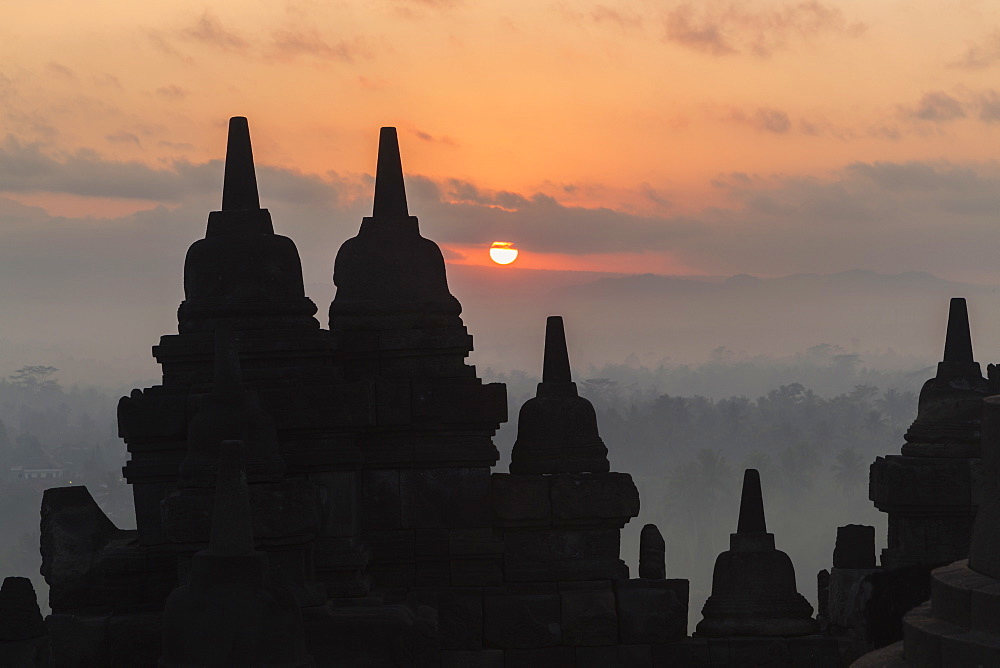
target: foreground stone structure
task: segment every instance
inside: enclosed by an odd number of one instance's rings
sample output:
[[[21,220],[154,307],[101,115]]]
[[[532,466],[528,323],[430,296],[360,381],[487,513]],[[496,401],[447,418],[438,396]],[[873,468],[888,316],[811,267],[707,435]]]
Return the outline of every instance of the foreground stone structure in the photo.
[[[313,662],[306,652],[301,614],[297,602],[291,593],[267,581],[265,553],[255,551],[250,498],[244,461],[245,445],[243,441],[226,440],[219,444],[218,471],[209,546],[193,555],[187,581],[174,590],[166,600],[163,618],[163,647],[159,665],[165,668],[195,665],[253,665],[312,666]]]
[[[878,457],[871,466],[869,496],[878,509],[888,514],[888,547],[882,551],[880,568],[871,560],[835,554],[827,591],[820,594],[828,600],[828,608],[820,612],[828,623],[830,632],[846,640],[851,658],[902,639],[902,617],[907,611],[925,601],[931,593],[931,570],[968,556],[973,522],[979,506],[980,434],[983,400],[991,389],[973,355],[966,299],[953,298],[950,303],[944,354],[935,377],[925,382],[920,393],[917,418],[906,433],[901,454]],[[872,550],[875,539],[873,535],[846,537],[847,553]],[[836,546],[841,547],[840,531]]]
[[[337,254],[328,331],[315,320],[316,306],[305,296],[295,243],[275,233],[269,212],[260,207],[246,118],[230,122],[222,208],[210,214],[205,238],[191,245],[184,266],[185,299],[178,310],[178,334],[163,336],[152,352],[163,368],[162,385],[135,391],[119,403],[119,429],[132,457],[123,470],[133,489],[138,529],[122,531],[105,517],[84,487],[48,489],[42,507],[43,574],[49,584],[52,613],[47,620],[53,665],[174,665],[249,660],[248,642],[258,662],[285,652],[291,665],[580,665],[685,665],[688,585],[653,567],[634,580],[620,557],[620,528],[638,513],[638,493],[628,474],[611,472],[593,408],[572,383],[561,318],[550,318],[546,338],[546,363],[537,398],[525,405],[511,474],[491,472],[499,457],[491,438],[507,414],[505,386],[483,383],[465,360],[473,346],[456,299],[450,294],[442,254],[409,214],[395,128],[381,130],[373,212]],[[271,621],[260,633],[246,634],[258,621],[236,622],[254,609]],[[225,619],[200,619],[196,607],[212,600]]]
[[[47,631],[41,615],[33,585],[27,577],[6,577],[0,589],[0,666],[38,667],[51,665],[51,656]]]
[[[690,653],[687,665],[721,666],[765,665],[774,666],[840,666],[841,651],[836,639],[819,634],[818,624],[812,617],[813,608],[797,591],[793,565],[787,555],[775,548],[774,534],[767,532],[759,472],[748,468],[744,476],[737,532],[730,535],[730,550],[720,554],[715,564],[711,595],[704,605],[702,621],[698,623],[694,637],[687,643]]]
[[[973,521],[978,507],[977,492],[973,484],[979,464],[981,405],[990,390],[978,363],[974,361],[966,300],[954,297],[950,305],[943,361],[939,363],[936,376],[925,383],[920,393],[917,418],[906,433],[901,455],[878,457],[871,467],[870,497],[877,508],[889,515],[888,547],[883,551],[881,562],[883,568],[948,563],[967,556]]]
[[[903,641],[863,657],[855,665],[865,668],[880,666],[914,666],[927,667],[1000,665],[1000,396],[991,396],[984,401],[982,420],[982,454],[983,464],[981,505],[974,526],[969,557],[934,570],[931,576],[931,599],[909,611],[903,618]]]
[[[813,607],[797,592],[793,564],[785,553],[775,548],[774,534],[767,532],[759,473],[754,469],[746,469],[744,479],[737,532],[730,535],[730,549],[717,557],[713,577],[712,592],[703,609],[704,619],[698,624],[697,634],[710,637],[741,636],[800,636],[818,632],[818,626],[812,618]]]
[[[628,568],[620,558],[620,529],[639,512],[639,495],[629,474],[610,472],[607,451],[599,435],[593,405],[579,394],[571,376],[563,319],[556,315],[547,319],[542,380],[535,397],[523,404],[509,473],[493,473],[493,521],[503,542],[505,589],[484,598],[484,645],[519,648],[516,653],[506,652],[506,665],[645,665],[678,660],[687,649],[676,642],[686,638],[689,582],[665,577],[662,549],[659,556],[661,568],[639,579],[628,579]]]

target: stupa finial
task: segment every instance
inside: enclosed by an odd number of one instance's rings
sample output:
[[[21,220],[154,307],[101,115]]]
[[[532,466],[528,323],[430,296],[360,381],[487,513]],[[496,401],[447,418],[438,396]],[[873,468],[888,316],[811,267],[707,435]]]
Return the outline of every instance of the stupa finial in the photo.
[[[756,469],[746,469],[744,477],[737,531],[738,534],[759,533],[767,533],[765,519],[759,473]]]
[[[970,363],[974,361],[967,304],[965,298],[951,298],[943,362],[951,362]]]
[[[259,210],[260,206],[247,117],[238,116],[230,118],[227,150],[225,166],[222,210]]]
[[[547,319],[544,349],[542,383],[554,382],[572,382],[563,321],[562,316],[549,316]]]
[[[373,217],[405,217],[409,215],[407,205],[397,133],[395,127],[382,127],[380,131],[374,200]]]

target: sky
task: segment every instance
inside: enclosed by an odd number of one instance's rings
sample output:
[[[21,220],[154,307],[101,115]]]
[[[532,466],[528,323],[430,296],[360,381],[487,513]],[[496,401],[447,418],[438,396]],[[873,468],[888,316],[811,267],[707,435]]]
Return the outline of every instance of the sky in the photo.
[[[163,333],[173,327],[184,252],[203,233],[207,212],[219,207],[226,123],[233,114],[249,117],[263,205],[271,210],[277,231],[296,240],[321,313],[332,295],[330,273],[336,250],[369,212],[378,127],[398,126],[412,214],[420,217],[422,233],[440,243],[450,264],[488,265],[487,249],[493,240],[513,241],[522,251],[517,263],[495,269],[496,281],[524,269],[707,276],[830,273],[858,269],[890,273],[924,271],[955,281],[1000,285],[1000,162],[1000,5],[991,0],[944,3],[762,0],[757,2],[378,0],[367,2],[163,2],[8,0],[0,35],[0,306],[29,320],[59,308],[78,321],[131,297],[156,301],[163,317],[142,327]]]

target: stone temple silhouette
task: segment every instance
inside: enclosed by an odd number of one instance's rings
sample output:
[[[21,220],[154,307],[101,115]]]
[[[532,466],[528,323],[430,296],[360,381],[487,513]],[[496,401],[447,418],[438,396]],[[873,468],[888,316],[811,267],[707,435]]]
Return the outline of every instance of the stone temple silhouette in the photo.
[[[563,318],[552,315],[545,324],[543,374],[535,395],[522,406],[509,472],[493,471],[500,455],[491,439],[509,411],[504,385],[483,383],[466,360],[473,347],[458,300],[450,293],[443,254],[409,213],[396,129],[380,131],[373,211],[336,254],[333,277],[337,291],[324,329],[305,290],[295,242],[276,233],[270,214],[260,206],[247,119],[230,120],[221,210],[209,213],[205,237],[191,244],[183,270],[185,299],[178,308],[178,334],[163,335],[152,351],[163,371],[160,385],[131,391],[118,405],[119,432],[131,455],[123,471],[133,491],[137,529],[121,530],[106,517],[84,486],[46,489],[41,508],[42,573],[50,587],[51,614],[42,622],[30,581],[7,577],[0,592],[0,664],[37,666],[155,666],[224,665],[341,666],[840,666],[863,644],[831,620],[874,569],[874,535],[864,527],[841,528],[832,572],[821,577],[819,620],[796,587],[794,567],[767,531],[760,476],[746,471],[737,530],[716,563],[712,592],[693,635],[688,635],[688,580],[667,577],[664,538],[653,524],[642,528],[637,579],[621,558],[621,530],[639,511],[639,495],[630,474],[613,471],[593,407],[573,383]],[[979,501],[961,475],[948,484],[966,491],[965,501],[901,503],[913,485],[942,471],[974,471],[982,398],[993,391],[974,363],[963,302],[953,306],[944,362],[921,394],[920,412],[902,452],[873,464],[872,497],[896,528],[882,562],[918,568],[926,581],[933,561],[962,559],[972,539],[972,557],[934,572],[931,604],[906,615],[906,657],[939,657],[954,633],[998,631],[989,596],[999,575],[994,496],[985,495],[974,534],[971,522]],[[982,438],[993,460],[1000,421],[994,404]],[[954,526],[938,522],[942,504]]]
[[[317,308],[304,294],[300,261],[293,241],[276,233],[268,210],[260,208],[246,118],[230,121],[222,209],[209,215],[206,236],[190,246],[184,266],[185,299],[178,310],[178,334],[163,336],[152,352],[164,370],[162,384],[130,393],[119,405],[119,429],[131,455],[124,471],[135,497],[137,530],[119,530],[101,512],[84,487],[50,488],[42,501],[43,572],[51,588],[47,635],[54,665],[185,665],[276,661],[284,653],[288,665],[650,665],[655,655],[677,653],[686,638],[688,581],[666,579],[664,572],[633,580],[620,556],[620,528],[638,513],[638,493],[628,474],[611,472],[593,408],[572,383],[561,318],[549,318],[545,370],[538,397],[525,404],[512,473],[492,473],[499,456],[491,438],[507,414],[505,387],[481,382],[465,360],[473,346],[457,301],[450,293],[441,249],[420,234],[417,219],[409,214],[395,128],[381,129],[373,213],[340,249],[333,268],[337,291],[326,330],[314,318]],[[217,620],[198,616],[206,605],[220,612]]]
[[[919,398],[917,417],[906,433],[900,455],[879,456],[871,466],[869,496],[878,509],[888,514],[888,547],[882,551],[880,566],[875,566],[875,528],[853,525],[839,528],[831,571],[820,576],[820,599],[826,603],[818,613],[829,633],[842,638],[846,657],[853,658],[903,639],[905,613],[930,598],[936,582],[935,570],[969,558],[974,523],[984,490],[981,453],[986,436],[981,435],[985,397],[1000,392],[996,380],[983,378],[980,364],[974,360],[968,310],[965,298],[953,298],[949,306],[943,360],[938,364],[936,376],[924,382]]]

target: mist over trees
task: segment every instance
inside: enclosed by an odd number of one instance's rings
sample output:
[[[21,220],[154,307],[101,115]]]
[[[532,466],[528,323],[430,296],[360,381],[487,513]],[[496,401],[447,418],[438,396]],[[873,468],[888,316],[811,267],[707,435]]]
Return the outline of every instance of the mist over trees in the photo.
[[[879,547],[885,546],[886,517],[868,501],[868,468],[876,456],[898,453],[906,430],[915,417],[920,384],[934,373],[932,367],[902,371],[871,368],[855,355],[847,355],[833,346],[819,345],[802,354],[779,360],[760,357],[737,360],[721,351],[708,363],[650,368],[626,364],[589,368],[575,374],[580,393],[594,403],[602,436],[608,448],[613,470],[631,473],[640,491],[641,513],[622,532],[622,557],[633,569],[637,568],[639,531],[645,523],[656,523],[665,537],[668,576],[691,580],[691,623],[700,619],[701,606],[710,592],[715,556],[729,547],[729,534],[736,530],[743,469],[754,468],[760,471],[769,532],[775,533],[777,547],[788,553],[794,563],[800,592],[816,605],[815,573],[831,566],[837,527],[848,523],[875,525]],[[516,436],[517,409],[533,392],[538,379],[520,371],[498,374],[486,370],[485,378],[508,383],[510,419],[497,436],[503,470]],[[688,393],[683,388],[700,388],[705,394]],[[733,388],[749,388],[752,393],[736,394]]]
[[[700,619],[700,607],[709,593],[715,556],[728,547],[728,535],[735,530],[743,468],[760,470],[769,530],[794,562],[800,591],[815,603],[815,572],[830,565],[837,526],[849,523],[875,524],[880,544],[885,542],[885,519],[867,500],[868,466],[876,456],[899,451],[903,433],[915,416],[919,387],[934,371],[930,368],[877,368],[835,346],[822,344],[786,358],[745,357],[720,348],[704,364],[641,366],[636,361],[574,370],[580,393],[593,402],[613,470],[631,473],[641,493],[641,514],[623,531],[622,558],[636,570],[639,532],[644,523],[657,523],[666,540],[668,576],[690,579],[692,623]],[[45,487],[85,484],[100,506],[120,528],[134,528],[131,491],[120,473],[128,454],[117,435],[116,410],[118,398],[132,387],[63,387],[54,366],[24,366],[0,382],[0,530],[6,538],[0,550],[0,573],[31,577],[44,607],[47,589],[39,573],[39,508]],[[503,425],[495,440],[502,456],[496,470],[505,471],[516,434],[518,409],[535,391],[538,376],[522,371],[500,373],[481,368],[483,380],[507,382],[510,421]],[[57,468],[63,477],[20,479],[16,470],[40,466]]]
[[[48,589],[40,575],[39,529],[41,498],[45,488],[70,484],[86,485],[99,505],[120,528],[135,527],[131,491],[122,477],[121,469],[126,457],[125,447],[117,436],[116,410],[119,393],[115,390],[77,387],[63,388],[59,382],[56,367],[36,365],[22,367],[0,382],[0,534],[5,538],[0,544],[0,574],[30,577],[45,611]]]

